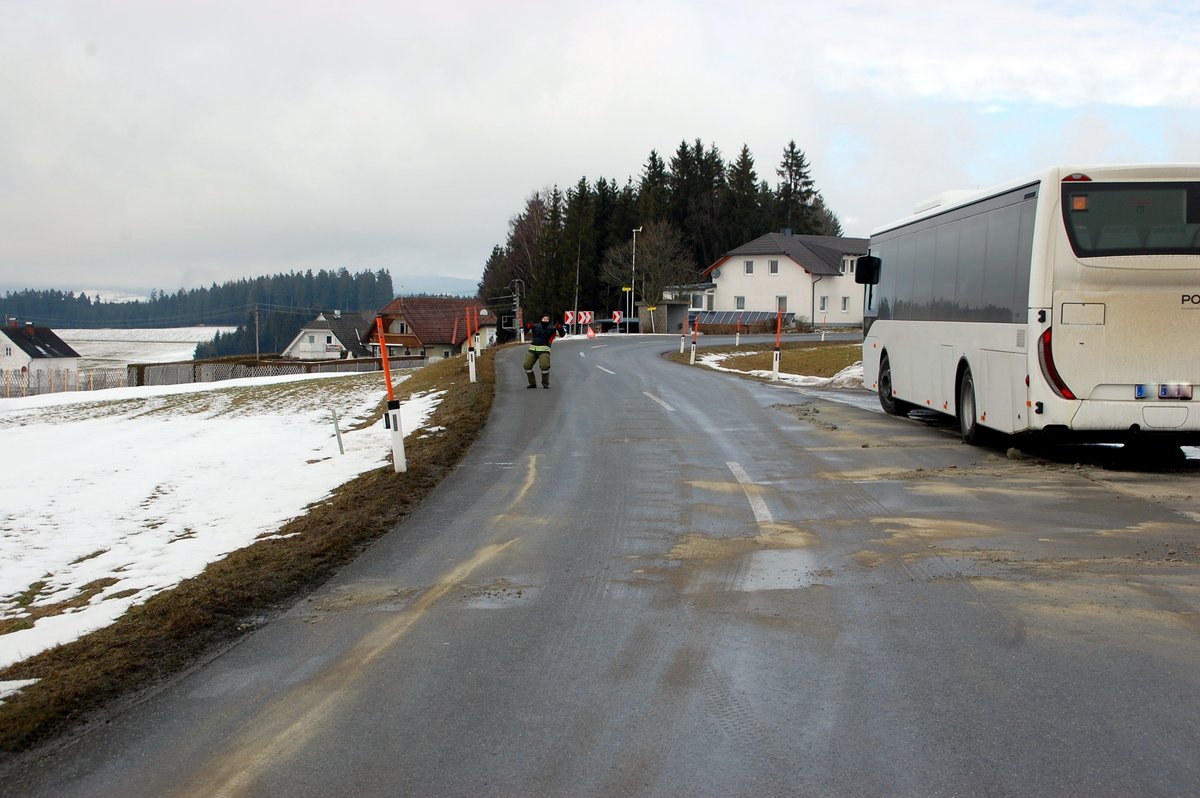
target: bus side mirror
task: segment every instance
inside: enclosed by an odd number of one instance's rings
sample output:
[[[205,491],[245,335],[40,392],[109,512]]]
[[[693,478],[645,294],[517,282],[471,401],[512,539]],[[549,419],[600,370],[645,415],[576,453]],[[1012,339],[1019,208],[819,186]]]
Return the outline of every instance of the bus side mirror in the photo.
[[[881,261],[879,257],[868,255],[859,258],[856,265],[855,280],[856,284],[873,285],[878,284],[879,280]]]

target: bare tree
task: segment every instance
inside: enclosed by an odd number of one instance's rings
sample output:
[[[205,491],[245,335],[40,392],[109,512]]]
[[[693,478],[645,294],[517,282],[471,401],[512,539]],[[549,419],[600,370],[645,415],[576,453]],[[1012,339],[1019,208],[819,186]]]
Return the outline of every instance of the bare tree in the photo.
[[[607,252],[600,270],[600,277],[607,285],[629,286],[631,277],[636,281],[635,299],[655,304],[661,300],[663,290],[666,286],[695,282],[697,275],[678,231],[666,222],[658,221],[646,225],[637,238],[635,264],[632,231],[629,241],[612,247]]]

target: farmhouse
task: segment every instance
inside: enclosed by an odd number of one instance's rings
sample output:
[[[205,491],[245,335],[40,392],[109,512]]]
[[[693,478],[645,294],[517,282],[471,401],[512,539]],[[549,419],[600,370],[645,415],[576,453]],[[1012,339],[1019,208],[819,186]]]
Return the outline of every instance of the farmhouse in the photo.
[[[375,325],[374,316],[366,317],[360,314],[348,314],[344,316],[340,311],[334,310],[327,316],[321,312],[314,320],[307,323],[296,337],[282,352],[283,358],[309,360],[354,359],[373,357],[372,351],[365,343],[370,337]]]
[[[467,338],[467,323],[470,316],[477,352],[486,349],[494,341],[496,324],[493,316],[479,316],[479,310],[484,304],[478,299],[456,297],[397,297],[381,311],[389,356],[418,356],[428,358],[445,358],[466,352],[471,345]],[[378,333],[373,329],[370,340],[371,351],[379,353]]]
[[[709,311],[775,313],[779,310],[816,326],[858,326],[862,324],[863,286],[855,284],[854,273],[858,258],[868,253],[868,240],[862,238],[798,235],[786,231],[770,233],[732,250],[702,273],[709,283],[696,286],[691,299],[692,310]]]
[[[3,375],[0,388],[7,395],[17,391],[22,393],[61,390],[76,380],[80,355],[49,328],[36,326],[31,320],[22,325],[10,318],[0,330],[0,371]]]

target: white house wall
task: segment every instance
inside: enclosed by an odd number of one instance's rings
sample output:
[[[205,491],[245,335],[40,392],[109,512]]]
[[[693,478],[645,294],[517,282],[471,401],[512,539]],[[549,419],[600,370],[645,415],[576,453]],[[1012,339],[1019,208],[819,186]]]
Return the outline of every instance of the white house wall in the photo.
[[[863,287],[855,283],[853,275],[823,276],[815,283],[815,303],[813,277],[795,261],[783,255],[734,257],[719,267],[719,277],[715,272],[710,276],[715,286],[713,311],[755,311],[776,312],[778,296],[786,296],[786,311],[805,321],[815,314],[815,325],[820,326],[823,322],[831,326],[857,326],[862,324]],[[770,274],[769,261],[779,261],[778,273]],[[745,308],[737,308],[737,296],[745,297]],[[820,308],[821,296],[826,298],[827,308],[824,314]],[[753,264],[752,273],[746,274],[746,261]],[[842,311],[844,297],[847,309]]]
[[[329,330],[303,330],[288,348],[283,353],[285,357],[307,360],[329,360],[341,358],[344,349]]]

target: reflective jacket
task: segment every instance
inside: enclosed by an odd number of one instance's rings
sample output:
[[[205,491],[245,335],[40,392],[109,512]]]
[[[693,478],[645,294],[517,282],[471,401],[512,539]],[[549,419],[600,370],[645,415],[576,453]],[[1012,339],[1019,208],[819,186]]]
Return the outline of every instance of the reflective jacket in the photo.
[[[539,322],[538,324],[529,324],[528,328],[531,334],[531,342],[530,351],[546,352],[550,351],[552,341],[559,335],[563,334],[560,326],[550,323],[543,323]]]

